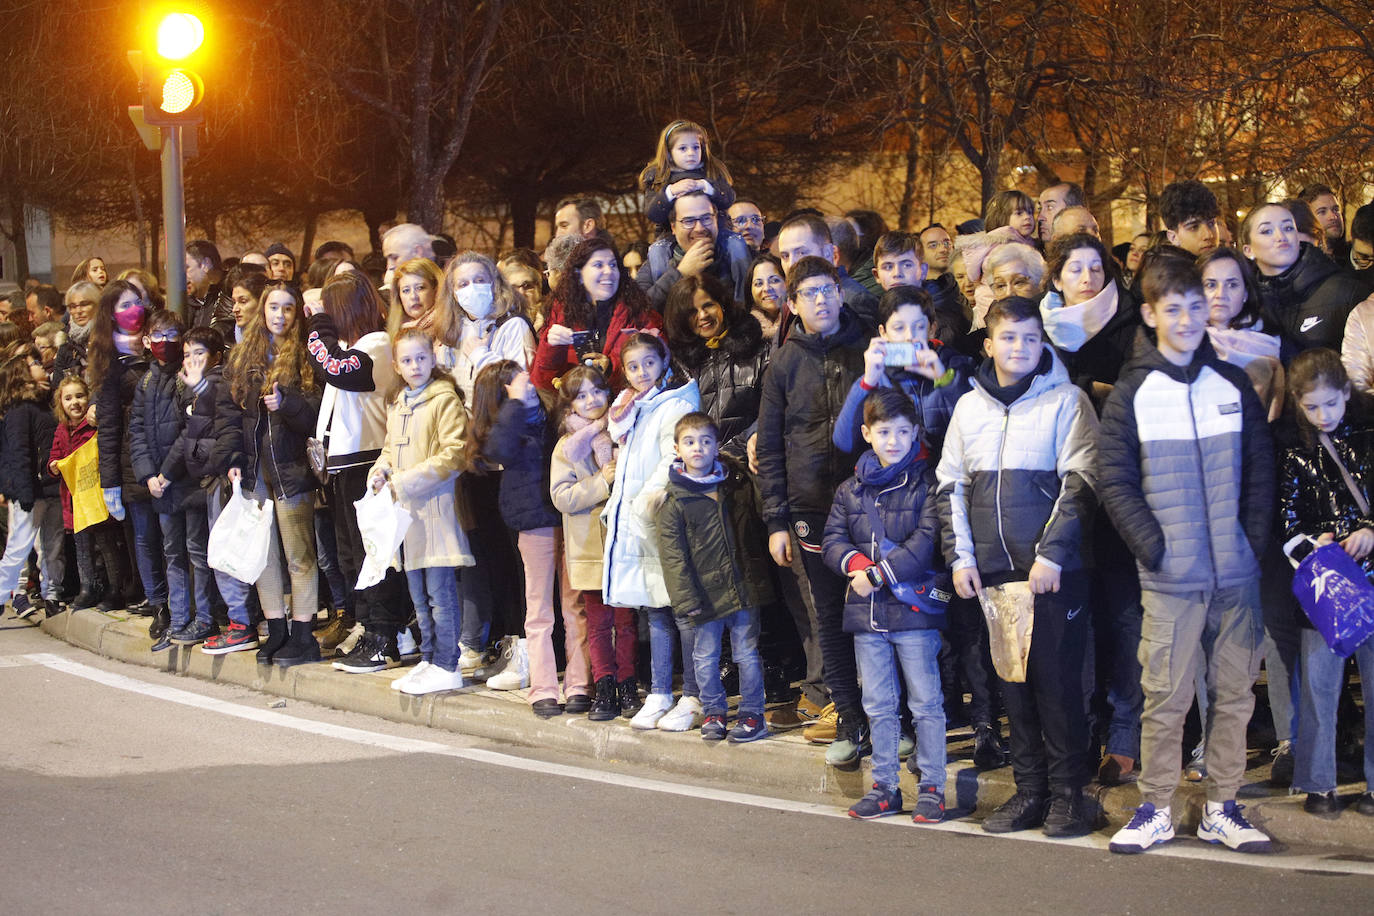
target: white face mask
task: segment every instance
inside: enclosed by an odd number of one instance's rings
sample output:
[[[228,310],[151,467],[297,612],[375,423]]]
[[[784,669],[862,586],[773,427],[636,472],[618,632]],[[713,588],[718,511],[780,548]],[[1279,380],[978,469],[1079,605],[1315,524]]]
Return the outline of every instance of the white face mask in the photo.
[[[460,308],[474,319],[480,320],[488,318],[492,313],[494,300],[492,283],[472,283],[457,290],[456,297]]]

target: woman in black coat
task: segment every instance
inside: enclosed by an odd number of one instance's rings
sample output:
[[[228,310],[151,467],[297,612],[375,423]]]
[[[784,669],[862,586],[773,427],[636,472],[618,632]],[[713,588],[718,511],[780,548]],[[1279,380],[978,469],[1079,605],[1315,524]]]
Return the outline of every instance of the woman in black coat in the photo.
[[[666,336],[673,356],[699,384],[702,410],[719,425],[721,450],[739,459],[745,455],[745,444],[757,420],[762,376],[770,351],[758,319],[737,302],[720,281],[711,276],[685,277],[670,290],[665,307]]]

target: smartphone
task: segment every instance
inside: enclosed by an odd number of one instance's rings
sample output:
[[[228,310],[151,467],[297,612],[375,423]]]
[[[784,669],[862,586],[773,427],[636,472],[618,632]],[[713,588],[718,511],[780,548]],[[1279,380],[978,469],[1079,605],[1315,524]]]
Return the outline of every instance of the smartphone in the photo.
[[[916,360],[915,352],[925,348],[922,344],[915,342],[893,342],[884,342],[884,366],[904,367],[914,365]]]
[[[579,357],[585,356],[588,351],[594,346],[596,336],[594,331],[586,330],[572,332],[572,344]]]

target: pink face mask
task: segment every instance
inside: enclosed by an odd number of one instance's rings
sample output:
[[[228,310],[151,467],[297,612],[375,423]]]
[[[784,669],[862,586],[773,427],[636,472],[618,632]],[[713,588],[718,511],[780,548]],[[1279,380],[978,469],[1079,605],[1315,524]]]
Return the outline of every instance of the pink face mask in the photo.
[[[114,313],[114,320],[120,330],[128,334],[134,334],[141,331],[144,323],[145,309],[141,304],[135,304],[128,307],[123,311]]]

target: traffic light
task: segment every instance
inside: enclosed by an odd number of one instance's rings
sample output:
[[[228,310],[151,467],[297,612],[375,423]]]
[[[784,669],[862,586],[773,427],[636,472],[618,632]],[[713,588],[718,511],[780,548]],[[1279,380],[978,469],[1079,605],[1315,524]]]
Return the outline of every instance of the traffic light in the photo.
[[[142,28],[142,61],[141,84],[144,118],[148,124],[160,126],[195,125],[202,120],[201,107],[203,103],[206,30],[203,11],[197,4],[161,5],[150,9]]]

